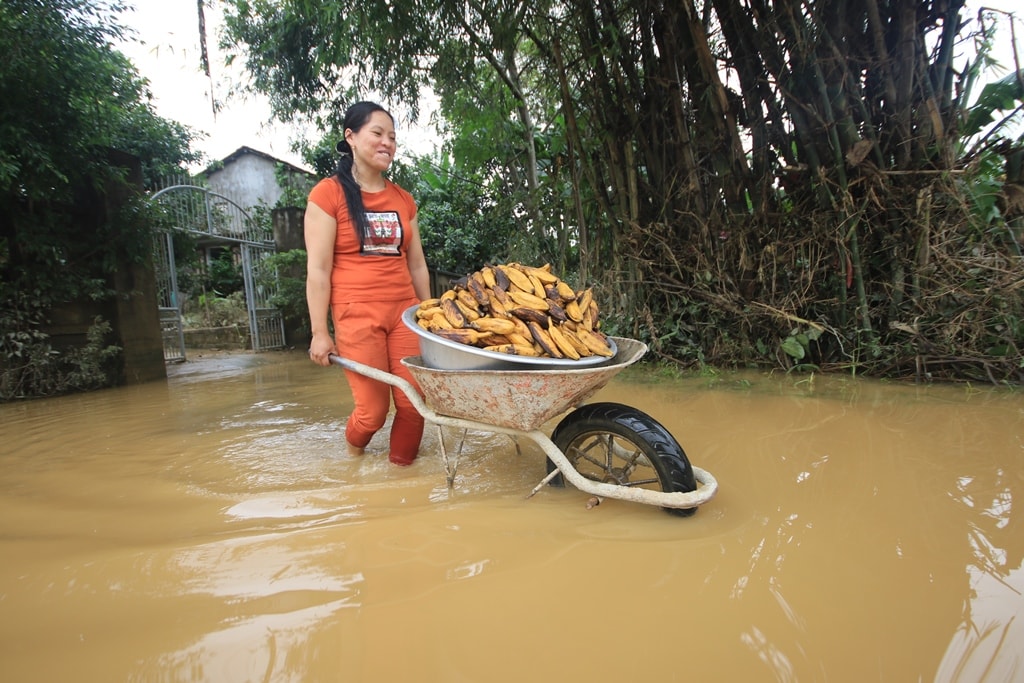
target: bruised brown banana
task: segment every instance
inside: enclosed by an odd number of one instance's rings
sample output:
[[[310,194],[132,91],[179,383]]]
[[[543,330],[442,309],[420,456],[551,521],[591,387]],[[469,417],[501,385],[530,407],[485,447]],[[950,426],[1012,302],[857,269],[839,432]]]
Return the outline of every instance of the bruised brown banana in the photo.
[[[569,319],[565,311],[555,300],[547,299],[548,309],[548,313],[552,321],[558,324],[564,323]]]
[[[453,298],[446,298],[442,297],[442,308],[444,316],[453,328],[464,328],[466,323],[465,317]]]
[[[463,328],[459,329],[453,329],[449,330],[445,329],[436,330],[434,333],[448,340],[467,345],[474,345],[482,340],[491,336],[491,332],[481,332],[468,328]]]
[[[484,307],[490,304],[490,300],[487,296],[487,287],[484,285],[482,275],[478,282],[476,278],[471,278],[469,282],[469,293],[472,294],[477,306]]]
[[[546,354],[554,358],[563,358],[564,356],[554,341],[545,329],[535,322],[529,322],[528,327],[533,338]]]
[[[507,317],[509,315],[506,304],[501,301],[495,291],[497,290],[488,290],[488,294],[489,302],[488,306],[492,316],[495,317]]]
[[[511,355],[516,355],[534,357],[539,357],[541,354],[531,345],[505,344],[498,345],[484,346],[484,350]]]
[[[510,281],[504,269],[499,265],[492,267],[493,276],[494,274],[495,283],[491,288],[500,288],[503,292],[507,291],[510,285]]]
[[[513,317],[525,322],[534,322],[543,326],[547,327],[549,323],[549,317],[547,313],[533,308],[519,306],[509,310],[509,314]]]

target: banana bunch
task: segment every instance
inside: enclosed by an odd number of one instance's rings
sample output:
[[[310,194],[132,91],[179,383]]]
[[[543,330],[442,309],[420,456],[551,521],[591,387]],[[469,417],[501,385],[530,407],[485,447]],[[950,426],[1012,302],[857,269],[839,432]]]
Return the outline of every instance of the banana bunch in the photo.
[[[510,263],[493,266],[489,265],[457,281],[439,297],[422,301],[416,312],[416,322],[421,328],[450,340],[496,352],[525,356],[578,359],[595,355],[611,357],[613,352],[605,335],[599,331],[598,306],[590,288],[576,291],[550,271],[550,263],[540,268]]]

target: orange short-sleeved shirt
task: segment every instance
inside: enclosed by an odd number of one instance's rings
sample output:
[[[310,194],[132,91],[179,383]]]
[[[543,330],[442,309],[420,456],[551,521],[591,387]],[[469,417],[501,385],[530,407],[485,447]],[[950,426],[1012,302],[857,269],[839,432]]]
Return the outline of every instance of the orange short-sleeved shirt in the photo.
[[[362,250],[356,235],[341,185],[333,176],[319,182],[309,194],[309,200],[336,219],[337,228],[331,280],[332,284],[331,303],[401,300],[416,297],[407,261],[407,249],[410,226],[417,213],[417,207],[411,194],[392,182],[385,180],[385,189],[379,192],[363,192],[362,197],[367,214],[370,234],[365,238]]]

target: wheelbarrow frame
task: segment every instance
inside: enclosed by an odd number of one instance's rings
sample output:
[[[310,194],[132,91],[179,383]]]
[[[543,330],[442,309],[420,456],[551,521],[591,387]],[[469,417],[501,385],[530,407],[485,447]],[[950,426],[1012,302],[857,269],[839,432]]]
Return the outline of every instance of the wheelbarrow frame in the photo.
[[[559,447],[538,427],[526,429],[481,421],[462,416],[457,417],[442,414],[431,408],[413,385],[402,377],[337,355],[330,355],[331,362],[345,369],[390,385],[402,391],[425,420],[437,425],[466,430],[471,429],[488,432],[505,434],[513,438],[526,437],[533,441],[555,465],[555,469],[544,478],[527,497],[531,497],[558,474],[580,491],[601,498],[607,498],[677,509],[695,508],[711,500],[717,493],[717,480],[707,471],[691,465],[698,485],[696,490],[689,492],[668,492],[622,486],[592,480],[579,473]],[[454,468],[450,462],[442,437],[441,446],[450,487],[453,483]],[[564,406],[560,412],[566,412],[576,405]]]

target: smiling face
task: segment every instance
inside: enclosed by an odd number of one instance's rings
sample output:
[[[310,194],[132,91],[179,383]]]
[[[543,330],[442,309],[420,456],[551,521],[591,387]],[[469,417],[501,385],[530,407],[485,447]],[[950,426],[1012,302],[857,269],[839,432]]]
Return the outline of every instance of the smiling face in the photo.
[[[396,150],[396,137],[394,124],[390,116],[385,111],[374,111],[364,125],[357,130],[346,129],[345,137],[351,147],[353,156],[356,166],[360,169],[382,172],[390,166]]]

